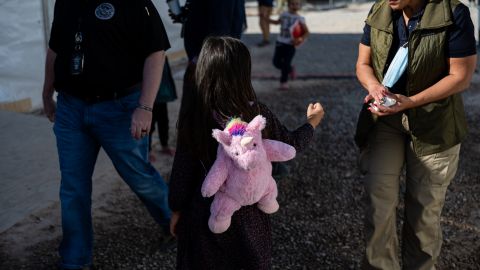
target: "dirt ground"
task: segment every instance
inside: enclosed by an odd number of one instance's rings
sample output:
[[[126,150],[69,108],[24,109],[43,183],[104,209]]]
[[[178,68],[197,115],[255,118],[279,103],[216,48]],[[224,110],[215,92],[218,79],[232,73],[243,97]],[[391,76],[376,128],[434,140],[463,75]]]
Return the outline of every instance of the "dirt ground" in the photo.
[[[274,252],[273,261],[274,269],[359,269],[364,247],[363,238],[363,199],[362,176],[356,166],[357,150],[352,138],[362,93],[357,82],[352,79],[336,80],[311,80],[293,82],[290,91],[272,91],[259,93],[259,99],[268,105],[287,126],[292,129],[303,123],[305,115],[305,104],[319,99],[325,107],[326,117],[316,132],[314,140],[304,152],[300,153],[295,160],[287,163],[290,170],[289,176],[279,181],[279,193],[280,211],[272,216],[273,226]],[[95,244],[94,255],[96,267],[100,269],[175,269],[175,248],[164,252],[159,249],[160,230],[149,216],[139,201],[123,183],[114,171],[104,175],[102,180],[110,182],[113,189],[101,195],[94,203]],[[478,166],[480,154],[480,85],[475,84],[464,94],[469,128],[469,134],[462,147],[460,165],[456,178],[448,189],[442,220],[444,243],[437,269],[480,269],[480,170]],[[53,206],[31,216],[0,235],[0,269],[54,269],[58,257],[56,250],[60,240],[59,205]],[[163,157],[154,164],[167,180],[172,159]],[[400,232],[403,204],[401,199],[398,210]]]

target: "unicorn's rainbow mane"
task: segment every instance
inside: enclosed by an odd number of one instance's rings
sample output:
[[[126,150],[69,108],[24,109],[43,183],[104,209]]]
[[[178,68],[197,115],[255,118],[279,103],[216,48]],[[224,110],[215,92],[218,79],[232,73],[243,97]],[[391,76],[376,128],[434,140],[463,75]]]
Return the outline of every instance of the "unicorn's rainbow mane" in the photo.
[[[241,136],[245,133],[248,123],[245,122],[240,119],[242,118],[233,118],[227,123],[226,127],[226,131],[228,131],[231,136]]]

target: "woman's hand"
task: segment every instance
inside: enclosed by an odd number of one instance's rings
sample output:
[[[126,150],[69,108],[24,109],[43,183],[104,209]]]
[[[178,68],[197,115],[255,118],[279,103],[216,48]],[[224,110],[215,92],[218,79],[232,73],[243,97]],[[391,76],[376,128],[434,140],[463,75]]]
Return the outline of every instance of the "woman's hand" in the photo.
[[[180,217],[180,212],[172,212],[172,214],[170,222],[170,232],[175,238],[176,236],[176,228],[178,221]]]
[[[416,107],[414,101],[410,98],[406,96],[398,94],[393,94],[389,92],[387,96],[392,98],[396,100],[396,104],[393,105],[389,107],[384,106],[376,104],[374,105],[379,109],[377,110],[376,110],[371,107],[367,108],[373,113],[379,116],[385,116],[395,114],[402,111],[412,108]]]
[[[374,84],[372,85],[367,87],[367,90],[369,94],[364,98],[364,103],[368,103],[369,102],[373,99],[378,103],[380,103],[381,99],[385,96],[388,95],[389,91],[386,88],[386,87],[380,84]]]

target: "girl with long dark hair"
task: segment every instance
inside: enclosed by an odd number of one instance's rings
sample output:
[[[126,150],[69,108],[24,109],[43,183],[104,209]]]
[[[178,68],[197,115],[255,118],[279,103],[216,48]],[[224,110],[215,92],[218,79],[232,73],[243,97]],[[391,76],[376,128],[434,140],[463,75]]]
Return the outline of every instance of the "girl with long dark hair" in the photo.
[[[251,81],[251,58],[247,47],[239,40],[227,37],[211,37],[206,40],[200,53],[196,67],[193,91],[185,92],[179,118],[177,148],[171,175],[169,201],[173,214],[171,224],[171,232],[178,237],[177,269],[271,269],[271,228],[269,216],[258,209],[256,205],[243,207],[233,215],[230,227],[225,233],[213,234],[207,226],[212,198],[203,198],[200,191],[202,183],[211,166],[215,160],[218,144],[212,136],[212,128],[223,129],[227,121],[233,117],[241,117],[243,121],[249,122],[257,115],[261,114],[268,120],[262,137],[281,141],[294,146],[297,151],[303,149],[313,136],[315,127],[319,124],[324,114],[321,103],[309,104],[307,111],[307,122],[292,132],[288,131],[265,105],[258,102]]]

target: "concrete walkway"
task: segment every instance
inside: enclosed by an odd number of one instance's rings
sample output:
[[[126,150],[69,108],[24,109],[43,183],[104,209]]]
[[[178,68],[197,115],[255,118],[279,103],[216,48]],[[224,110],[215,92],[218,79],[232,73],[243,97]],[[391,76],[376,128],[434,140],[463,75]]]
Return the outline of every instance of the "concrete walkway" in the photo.
[[[58,197],[60,178],[58,159],[54,135],[52,129],[53,124],[43,117],[9,112],[0,110],[0,138],[1,142],[0,147],[0,234],[15,224],[42,209],[58,204]],[[184,55],[183,48],[183,41],[180,37],[180,25],[172,23],[168,16],[166,1],[154,1],[162,18],[170,40],[171,46],[169,53],[173,58],[178,58]],[[94,199],[104,192],[110,189],[112,185],[111,180],[96,181],[106,175],[116,174],[110,161],[102,150],[96,165],[94,176]],[[113,177],[105,177],[106,180]]]

